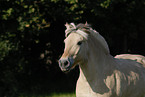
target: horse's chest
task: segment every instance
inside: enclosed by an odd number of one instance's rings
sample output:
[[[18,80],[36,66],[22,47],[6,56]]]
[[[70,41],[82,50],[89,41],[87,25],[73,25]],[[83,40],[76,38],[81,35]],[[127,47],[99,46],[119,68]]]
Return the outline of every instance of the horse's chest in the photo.
[[[110,97],[110,93],[111,94],[109,90],[108,91],[108,92],[102,94],[98,93],[95,93],[97,92],[93,90],[93,87],[92,89],[90,85],[87,81],[83,81],[80,79],[78,79],[76,89],[76,97]],[[94,88],[96,86],[94,83]]]

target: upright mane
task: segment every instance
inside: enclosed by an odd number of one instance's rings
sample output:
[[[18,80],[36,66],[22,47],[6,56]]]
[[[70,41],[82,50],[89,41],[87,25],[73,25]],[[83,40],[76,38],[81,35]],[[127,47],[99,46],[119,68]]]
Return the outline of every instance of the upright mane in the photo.
[[[77,33],[81,35],[86,39],[87,39],[89,35],[94,37],[99,43],[100,47],[101,45],[102,47],[103,48],[105,53],[108,54],[110,53],[108,45],[104,38],[95,30],[93,30],[91,26],[88,24],[87,23],[85,24],[79,23],[81,24],[76,25],[73,23],[69,23],[71,24],[66,23],[66,25],[65,25],[67,29],[65,31],[66,34],[65,35],[66,37],[70,36],[68,35],[72,33]]]

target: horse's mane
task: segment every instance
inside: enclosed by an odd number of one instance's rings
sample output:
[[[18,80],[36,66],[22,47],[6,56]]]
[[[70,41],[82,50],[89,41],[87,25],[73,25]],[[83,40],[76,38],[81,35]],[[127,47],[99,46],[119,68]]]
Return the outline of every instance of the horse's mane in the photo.
[[[89,23],[84,24],[80,23],[81,24],[76,25],[73,23],[69,23],[71,24],[66,23],[66,25],[65,25],[67,29],[65,30],[66,36],[67,37],[68,37],[70,33],[75,32],[73,33],[77,33],[81,35],[86,39],[87,39],[87,38],[91,33],[91,37],[92,35],[99,43],[102,47],[103,48],[104,48],[105,53],[108,54],[110,53],[108,45],[104,38],[95,30],[92,29],[91,25],[87,24]]]

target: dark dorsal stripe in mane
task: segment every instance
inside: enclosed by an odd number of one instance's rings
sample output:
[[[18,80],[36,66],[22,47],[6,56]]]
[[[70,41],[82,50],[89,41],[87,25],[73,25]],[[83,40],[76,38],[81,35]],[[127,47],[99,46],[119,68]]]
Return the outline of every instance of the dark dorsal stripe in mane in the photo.
[[[91,28],[91,25],[87,24],[83,24],[81,23],[77,25],[76,28],[79,29],[86,29],[86,30]]]

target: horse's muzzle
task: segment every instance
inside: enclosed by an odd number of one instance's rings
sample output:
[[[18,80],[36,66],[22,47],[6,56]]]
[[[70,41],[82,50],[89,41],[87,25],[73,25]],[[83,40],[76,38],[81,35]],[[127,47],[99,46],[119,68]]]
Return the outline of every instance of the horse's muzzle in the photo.
[[[59,61],[59,66],[63,72],[67,72],[71,70],[73,62],[73,59],[71,58],[61,58]]]

